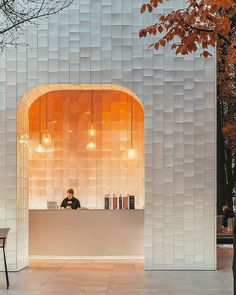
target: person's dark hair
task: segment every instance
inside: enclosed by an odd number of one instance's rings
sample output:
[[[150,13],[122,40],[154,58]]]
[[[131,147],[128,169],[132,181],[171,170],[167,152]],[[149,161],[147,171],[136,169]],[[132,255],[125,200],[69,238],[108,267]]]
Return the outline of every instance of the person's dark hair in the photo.
[[[74,190],[71,188],[67,190],[67,194],[68,193],[72,195],[74,195]]]

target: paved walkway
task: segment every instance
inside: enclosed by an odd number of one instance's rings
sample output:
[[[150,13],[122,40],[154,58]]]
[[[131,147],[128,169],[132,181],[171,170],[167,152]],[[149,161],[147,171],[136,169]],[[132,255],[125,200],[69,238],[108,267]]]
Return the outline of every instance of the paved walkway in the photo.
[[[31,261],[30,267],[23,270],[17,273],[10,273],[11,287],[7,292],[5,289],[4,273],[0,273],[0,295],[6,294],[13,295],[93,295],[181,295],[232,295],[232,274],[231,269],[232,249],[224,247],[220,247],[218,253],[218,271],[173,271],[145,272],[143,269],[143,261],[57,261],[49,260]]]

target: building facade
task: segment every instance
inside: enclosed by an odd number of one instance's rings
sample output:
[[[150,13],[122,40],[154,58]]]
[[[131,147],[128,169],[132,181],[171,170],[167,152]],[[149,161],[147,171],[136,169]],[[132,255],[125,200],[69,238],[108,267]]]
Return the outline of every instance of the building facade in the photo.
[[[140,28],[155,22],[155,15],[148,14],[140,15],[140,1],[117,0],[78,0],[65,11],[40,22],[38,26],[28,25],[25,32],[20,35],[19,43],[29,44],[26,46],[20,45],[16,48],[10,48],[0,55],[0,188],[0,227],[11,227],[7,251],[9,270],[19,270],[28,265],[28,211],[27,192],[22,191],[17,177],[19,172],[17,157],[17,111],[23,96],[30,90],[40,85],[59,84],[103,84],[116,85],[127,88],[140,99],[144,107],[145,201],[145,269],[150,270],[168,269],[173,270],[214,270],[216,266],[216,245],[215,228],[216,194],[216,122],[215,63],[214,58],[204,59],[199,54],[184,56],[176,55],[168,46],[157,51],[148,47],[152,42],[152,38],[140,39],[138,33]],[[159,12],[166,12],[182,6],[183,2],[179,0],[174,2],[168,0]]]

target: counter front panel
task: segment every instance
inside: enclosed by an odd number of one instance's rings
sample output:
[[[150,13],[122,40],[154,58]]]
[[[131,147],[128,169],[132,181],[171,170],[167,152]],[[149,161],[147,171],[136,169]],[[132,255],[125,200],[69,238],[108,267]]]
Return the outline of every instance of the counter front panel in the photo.
[[[44,257],[73,257],[77,258],[108,257],[143,257],[144,253],[144,210],[29,210],[29,248],[30,256]]]

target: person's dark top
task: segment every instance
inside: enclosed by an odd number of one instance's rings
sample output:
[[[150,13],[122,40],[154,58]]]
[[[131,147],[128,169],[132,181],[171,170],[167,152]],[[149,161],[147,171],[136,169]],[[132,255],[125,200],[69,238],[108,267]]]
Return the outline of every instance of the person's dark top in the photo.
[[[223,226],[226,227],[228,226],[228,218],[232,218],[236,215],[234,215],[234,211],[230,208],[229,207],[227,208],[223,211]]]
[[[61,206],[62,207],[66,208],[68,206],[72,208],[70,209],[76,209],[81,207],[80,202],[79,200],[74,197],[73,198],[69,200],[68,197],[66,198],[62,201]]]

